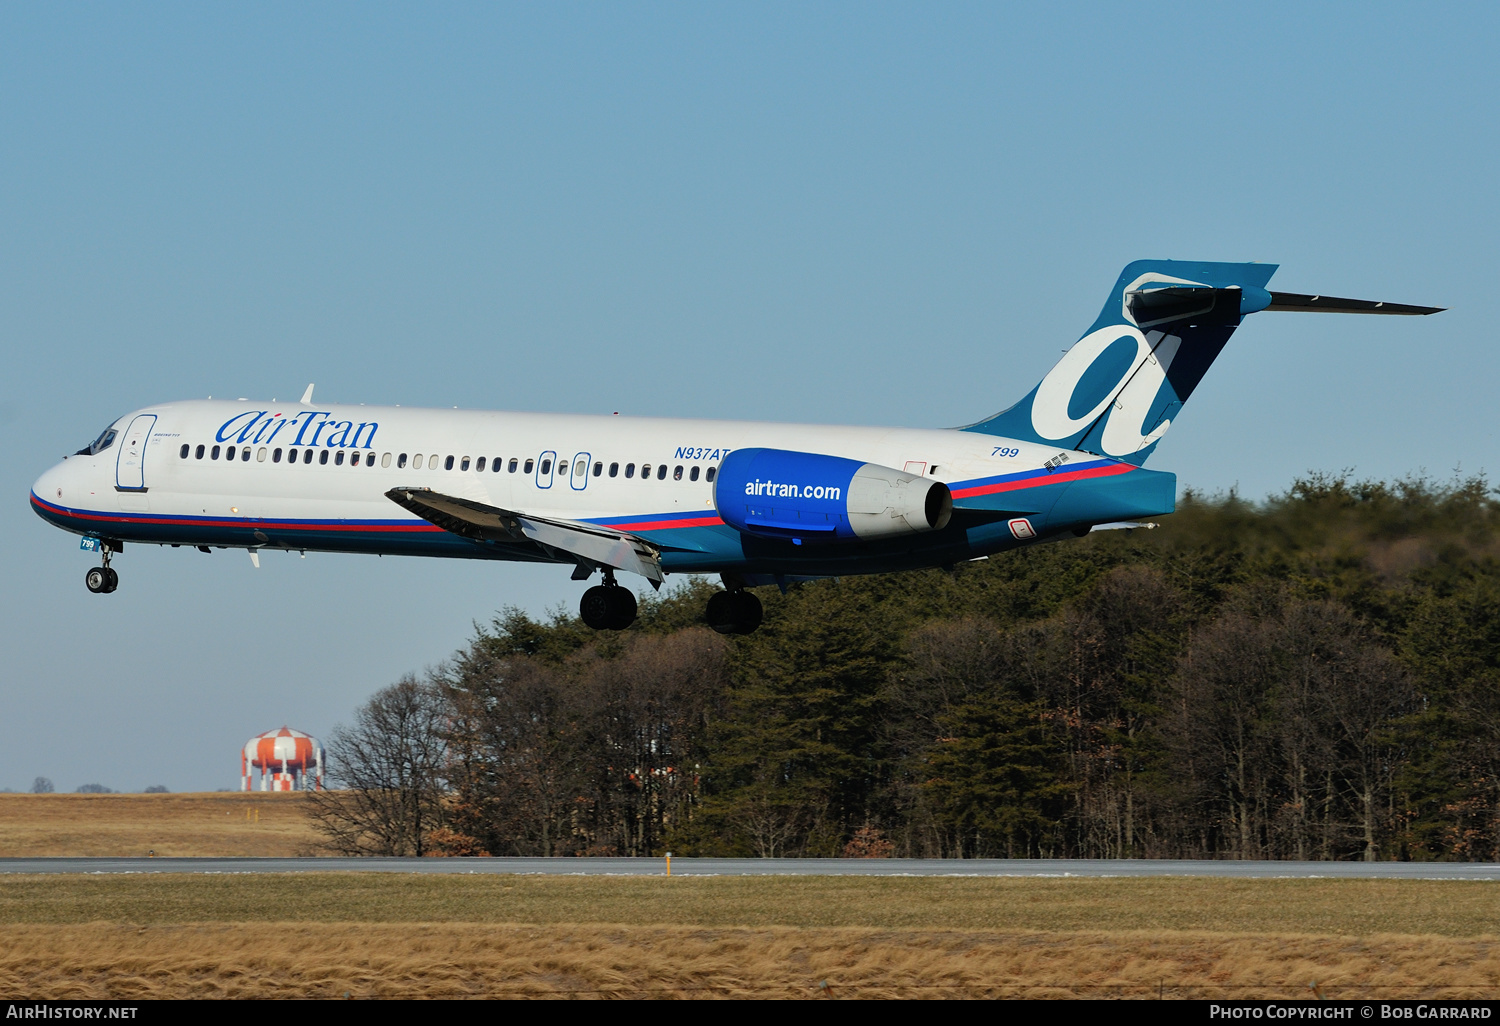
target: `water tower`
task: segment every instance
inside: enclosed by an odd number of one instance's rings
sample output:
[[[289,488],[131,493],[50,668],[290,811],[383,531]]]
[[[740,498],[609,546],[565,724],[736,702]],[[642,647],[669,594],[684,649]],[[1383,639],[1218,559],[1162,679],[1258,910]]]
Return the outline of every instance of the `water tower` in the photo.
[[[242,791],[285,791],[323,790],[324,754],[321,744],[312,736],[284,726],[249,739],[242,751]],[[258,787],[254,784],[258,775]]]

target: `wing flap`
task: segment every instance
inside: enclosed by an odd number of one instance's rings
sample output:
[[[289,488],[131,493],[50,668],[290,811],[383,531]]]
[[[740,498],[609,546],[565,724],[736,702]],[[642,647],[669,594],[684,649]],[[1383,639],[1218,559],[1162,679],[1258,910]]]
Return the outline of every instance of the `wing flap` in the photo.
[[[640,574],[659,587],[663,580],[659,551],[654,545],[634,535],[593,524],[544,517],[508,510],[422,488],[395,488],[384,494],[399,506],[452,533],[476,540],[502,543],[533,544],[560,561],[618,569]]]

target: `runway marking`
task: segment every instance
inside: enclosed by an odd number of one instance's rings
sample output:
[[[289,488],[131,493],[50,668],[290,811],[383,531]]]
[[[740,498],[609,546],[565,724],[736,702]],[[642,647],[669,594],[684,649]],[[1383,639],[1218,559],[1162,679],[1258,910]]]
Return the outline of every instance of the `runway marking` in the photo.
[[[1500,864],[1432,862],[1324,862],[1189,860],[819,859],[704,859],[674,856],[671,876],[907,876],[1096,878],[1119,877],[1178,877],[1335,879],[1500,880]],[[666,876],[666,863],[660,858],[181,858],[56,857],[52,858],[0,858],[0,874],[116,874],[149,873],[240,874],[378,872],[418,874],[484,874],[622,876]]]

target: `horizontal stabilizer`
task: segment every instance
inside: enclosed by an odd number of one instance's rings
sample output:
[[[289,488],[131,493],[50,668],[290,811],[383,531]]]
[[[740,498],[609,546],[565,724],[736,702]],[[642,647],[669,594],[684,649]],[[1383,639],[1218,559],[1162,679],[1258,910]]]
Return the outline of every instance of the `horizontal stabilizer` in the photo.
[[[583,565],[603,566],[640,574],[659,587],[663,580],[658,549],[642,538],[595,524],[547,518],[493,507],[471,500],[445,495],[423,488],[396,488],[385,493],[387,498],[420,517],[452,533],[476,540],[536,544],[549,556],[563,562],[577,562]]]
[[[1341,298],[1319,295],[1306,295],[1272,291],[1270,305],[1263,309],[1270,311],[1321,312],[1340,313],[1398,315],[1412,316],[1432,314],[1446,310],[1443,308]]]

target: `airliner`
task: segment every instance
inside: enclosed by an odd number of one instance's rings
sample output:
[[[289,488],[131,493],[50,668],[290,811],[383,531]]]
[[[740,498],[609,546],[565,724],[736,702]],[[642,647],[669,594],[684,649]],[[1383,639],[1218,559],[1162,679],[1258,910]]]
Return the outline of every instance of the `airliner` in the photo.
[[[319,551],[543,562],[571,566],[574,581],[602,580],[581,595],[580,618],[594,630],[622,630],[636,619],[637,599],[616,575],[637,574],[659,588],[668,574],[718,574],[724,587],[707,602],[706,621],[721,634],[750,634],[762,621],[762,605],[749,588],[810,579],[942,567],[1101,528],[1139,523],[1175,509],[1176,476],[1143,466],[1243,317],[1261,310],[1424,315],[1443,309],[1267,291],[1276,264],[1147,260],[1125,267],[1094,324],[1017,405],[965,427],[941,430],[425,409],[318,403],[311,384],[298,402],[198,400],[153,405],[119,417],[85,447],[42,474],[30,491],[33,510],[101,556],[84,582],[92,593],[113,593],[119,580],[110,560],[131,544],[247,549],[256,566],[261,550]]]

